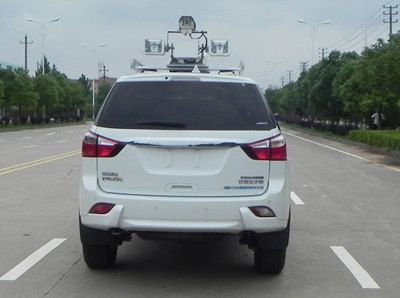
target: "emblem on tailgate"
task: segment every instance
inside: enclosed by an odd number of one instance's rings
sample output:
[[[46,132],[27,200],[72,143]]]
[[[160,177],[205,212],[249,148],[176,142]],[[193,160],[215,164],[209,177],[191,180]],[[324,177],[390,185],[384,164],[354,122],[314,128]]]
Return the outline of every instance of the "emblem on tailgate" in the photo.
[[[104,172],[103,170],[102,175],[102,179],[103,181],[118,182],[123,182],[123,177],[120,177],[118,173],[116,172]]]

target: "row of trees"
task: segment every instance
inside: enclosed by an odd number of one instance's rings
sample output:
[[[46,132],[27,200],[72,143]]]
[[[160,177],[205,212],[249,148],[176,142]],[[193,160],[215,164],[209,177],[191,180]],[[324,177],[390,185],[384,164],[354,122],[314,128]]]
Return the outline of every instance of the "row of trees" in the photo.
[[[64,74],[57,70],[56,65],[51,66],[45,58],[44,69],[44,75],[42,67],[38,67],[35,77],[30,77],[23,69],[0,69],[0,115],[3,123],[7,124],[8,122],[25,124],[28,120],[34,123],[48,122],[51,118],[57,121],[63,121],[83,119],[86,115],[90,117],[92,113],[92,93],[90,84],[90,80],[83,75],[76,81],[71,80]],[[103,91],[100,98],[96,98],[98,102],[104,100]],[[102,85],[102,89],[106,88]]]
[[[350,125],[356,128],[363,124],[372,125],[371,114],[384,115],[383,125],[389,128],[398,128],[400,124],[400,32],[391,37],[387,43],[380,38],[375,45],[365,48],[361,55],[354,52],[346,52],[332,51],[329,56],[302,73],[296,82],[291,83],[279,89],[266,89],[266,95],[273,110],[277,112],[290,121],[297,122],[329,125],[333,127]]]

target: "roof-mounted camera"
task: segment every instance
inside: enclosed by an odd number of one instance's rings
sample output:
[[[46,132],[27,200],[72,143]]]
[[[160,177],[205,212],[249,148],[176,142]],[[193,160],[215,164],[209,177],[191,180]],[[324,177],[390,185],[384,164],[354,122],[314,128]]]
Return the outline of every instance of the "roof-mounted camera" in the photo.
[[[191,34],[195,31],[196,27],[196,24],[192,16],[182,16],[179,21],[179,28],[180,32],[186,36],[186,35]]]

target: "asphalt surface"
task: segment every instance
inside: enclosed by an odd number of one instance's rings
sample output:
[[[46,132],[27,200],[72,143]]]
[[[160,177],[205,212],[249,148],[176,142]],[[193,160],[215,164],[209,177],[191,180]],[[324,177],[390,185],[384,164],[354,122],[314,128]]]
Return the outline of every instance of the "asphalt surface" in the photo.
[[[293,197],[291,238],[287,253],[286,265],[280,276],[265,276],[257,274],[253,268],[253,254],[244,246],[240,246],[233,237],[213,243],[182,243],[146,241],[136,238],[120,247],[115,267],[109,270],[94,271],[87,268],[82,257],[78,231],[78,187],[80,171],[80,148],[82,136],[90,125],[82,125],[35,130],[0,133],[0,297],[380,297],[399,297],[400,239],[399,235],[400,217],[400,168],[390,164],[383,164],[384,158],[347,144],[343,144],[287,130],[288,152],[291,168]]]

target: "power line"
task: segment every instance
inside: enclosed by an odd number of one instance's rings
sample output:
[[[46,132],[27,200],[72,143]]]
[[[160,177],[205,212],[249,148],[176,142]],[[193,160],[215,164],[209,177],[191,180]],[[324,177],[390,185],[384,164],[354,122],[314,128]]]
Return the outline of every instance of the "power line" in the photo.
[[[384,32],[388,29],[385,28],[385,29],[378,34],[378,35],[373,38],[375,40],[376,40],[380,37],[381,37],[383,33],[386,33]]]
[[[356,29],[341,39],[337,41],[326,46],[328,48],[340,48],[352,42],[361,36],[363,36],[366,34],[364,30],[367,30],[372,26],[377,23],[381,20],[380,16],[381,8],[378,8],[371,16]],[[391,0],[393,1],[388,1],[387,0],[386,5],[388,5],[394,2],[396,0]],[[373,20],[372,22],[370,21]]]
[[[338,44],[334,47],[333,48],[341,48],[345,46],[350,43],[351,43],[359,38],[361,38],[365,39],[364,34],[365,36],[365,32],[362,32],[361,30],[361,32],[353,37],[349,40],[342,42]],[[368,34],[368,28],[369,28],[377,24],[380,24],[381,20],[380,16],[376,16],[378,17],[370,24],[366,27],[367,32]],[[332,48],[332,47],[327,46],[329,47],[327,48]]]
[[[378,16],[379,12],[380,12],[380,8],[367,19],[367,21],[362,24],[355,30],[338,41],[335,42],[326,46],[329,48],[330,48],[336,45],[341,43],[349,38],[350,38],[356,33],[365,27],[367,24],[373,17]]]
[[[341,50],[344,51],[349,51],[349,50],[354,48],[360,44],[363,40],[364,39],[360,39],[360,40],[356,42],[351,45],[346,47],[342,47]],[[375,26],[374,29],[369,32],[368,31],[369,35],[371,35],[376,32],[383,27],[384,27],[384,24],[382,23],[378,23],[378,26]]]

